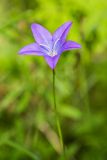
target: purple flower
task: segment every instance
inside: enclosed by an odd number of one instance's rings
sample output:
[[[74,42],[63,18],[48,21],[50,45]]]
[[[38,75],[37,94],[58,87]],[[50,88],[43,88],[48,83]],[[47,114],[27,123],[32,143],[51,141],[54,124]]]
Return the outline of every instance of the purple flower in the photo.
[[[22,54],[31,55],[44,56],[45,59],[48,64],[51,68],[52,69],[54,69],[62,52],[64,52],[68,50],[76,49],[77,48],[81,48],[81,45],[73,41],[66,41],[66,37],[67,37],[69,31],[72,24],[71,22],[67,22],[65,23],[55,31],[53,35],[46,29],[39,24],[32,24],[31,27],[33,35],[36,41],[36,42],[26,46],[19,51],[19,54],[24,55]]]

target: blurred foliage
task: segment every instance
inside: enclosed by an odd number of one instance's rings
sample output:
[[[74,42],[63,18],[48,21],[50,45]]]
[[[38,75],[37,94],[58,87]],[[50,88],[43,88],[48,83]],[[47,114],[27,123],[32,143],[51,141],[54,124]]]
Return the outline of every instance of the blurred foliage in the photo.
[[[61,122],[65,146],[66,144],[66,153],[68,160],[107,160],[107,0],[91,0],[87,1],[83,0],[21,0],[0,0],[0,79],[0,160],[5,160],[9,159],[14,160],[59,160],[63,159],[59,155],[59,144],[56,132],[55,118],[53,111],[52,84],[52,72],[42,57],[26,56],[20,56],[17,54],[20,48],[34,41],[30,28],[31,23],[35,22],[43,25],[49,29],[52,32],[63,23],[69,20],[73,21],[73,25],[68,38],[82,44],[82,49],[69,52],[62,54],[56,68],[56,82],[57,104]]]

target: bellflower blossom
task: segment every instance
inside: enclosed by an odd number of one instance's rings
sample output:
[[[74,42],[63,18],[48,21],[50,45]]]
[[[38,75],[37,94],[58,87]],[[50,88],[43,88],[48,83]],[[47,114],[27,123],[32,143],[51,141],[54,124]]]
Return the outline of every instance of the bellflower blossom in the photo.
[[[19,54],[24,55],[32,55],[43,56],[50,67],[52,69],[54,69],[62,53],[68,50],[76,49],[77,48],[81,48],[81,45],[73,41],[67,41],[66,38],[71,27],[72,23],[70,22],[66,22],[61,26],[52,34],[45,28],[39,24],[34,23],[34,24],[31,25],[31,29],[35,40],[36,42],[33,43],[26,46],[19,51]]]

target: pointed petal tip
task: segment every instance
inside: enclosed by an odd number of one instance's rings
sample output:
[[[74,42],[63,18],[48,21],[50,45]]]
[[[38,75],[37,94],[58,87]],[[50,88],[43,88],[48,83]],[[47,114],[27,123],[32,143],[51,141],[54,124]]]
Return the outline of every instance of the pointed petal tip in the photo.
[[[36,23],[32,23],[31,25],[31,29],[32,29],[36,26],[34,25],[40,25]]]
[[[18,54],[21,55],[23,54],[22,49],[18,51]]]
[[[66,22],[62,25],[68,25],[70,28],[72,26],[73,22],[69,21]]]
[[[68,24],[66,23],[71,24],[73,23],[71,22],[73,21],[69,20],[63,24]]]
[[[34,29],[35,30],[36,25],[39,25],[36,23],[32,23],[31,26],[32,33]]]
[[[23,52],[21,49],[18,53],[18,55],[23,55],[27,54],[27,52]]]
[[[78,43],[78,48],[82,49],[81,48],[83,47],[79,44]]]
[[[82,46],[81,45],[77,43],[74,47],[74,49],[78,48],[82,48]]]

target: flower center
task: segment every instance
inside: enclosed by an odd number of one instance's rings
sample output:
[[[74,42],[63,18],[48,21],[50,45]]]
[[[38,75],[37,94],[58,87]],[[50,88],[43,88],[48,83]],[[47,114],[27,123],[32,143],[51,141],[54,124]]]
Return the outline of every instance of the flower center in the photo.
[[[60,45],[60,39],[57,39],[53,44],[52,46],[48,46],[44,44],[39,44],[44,50],[46,54],[50,56],[51,57],[53,57],[57,55],[58,53],[58,52]]]
[[[48,55],[52,57],[56,56],[57,54],[55,51],[48,54]]]

